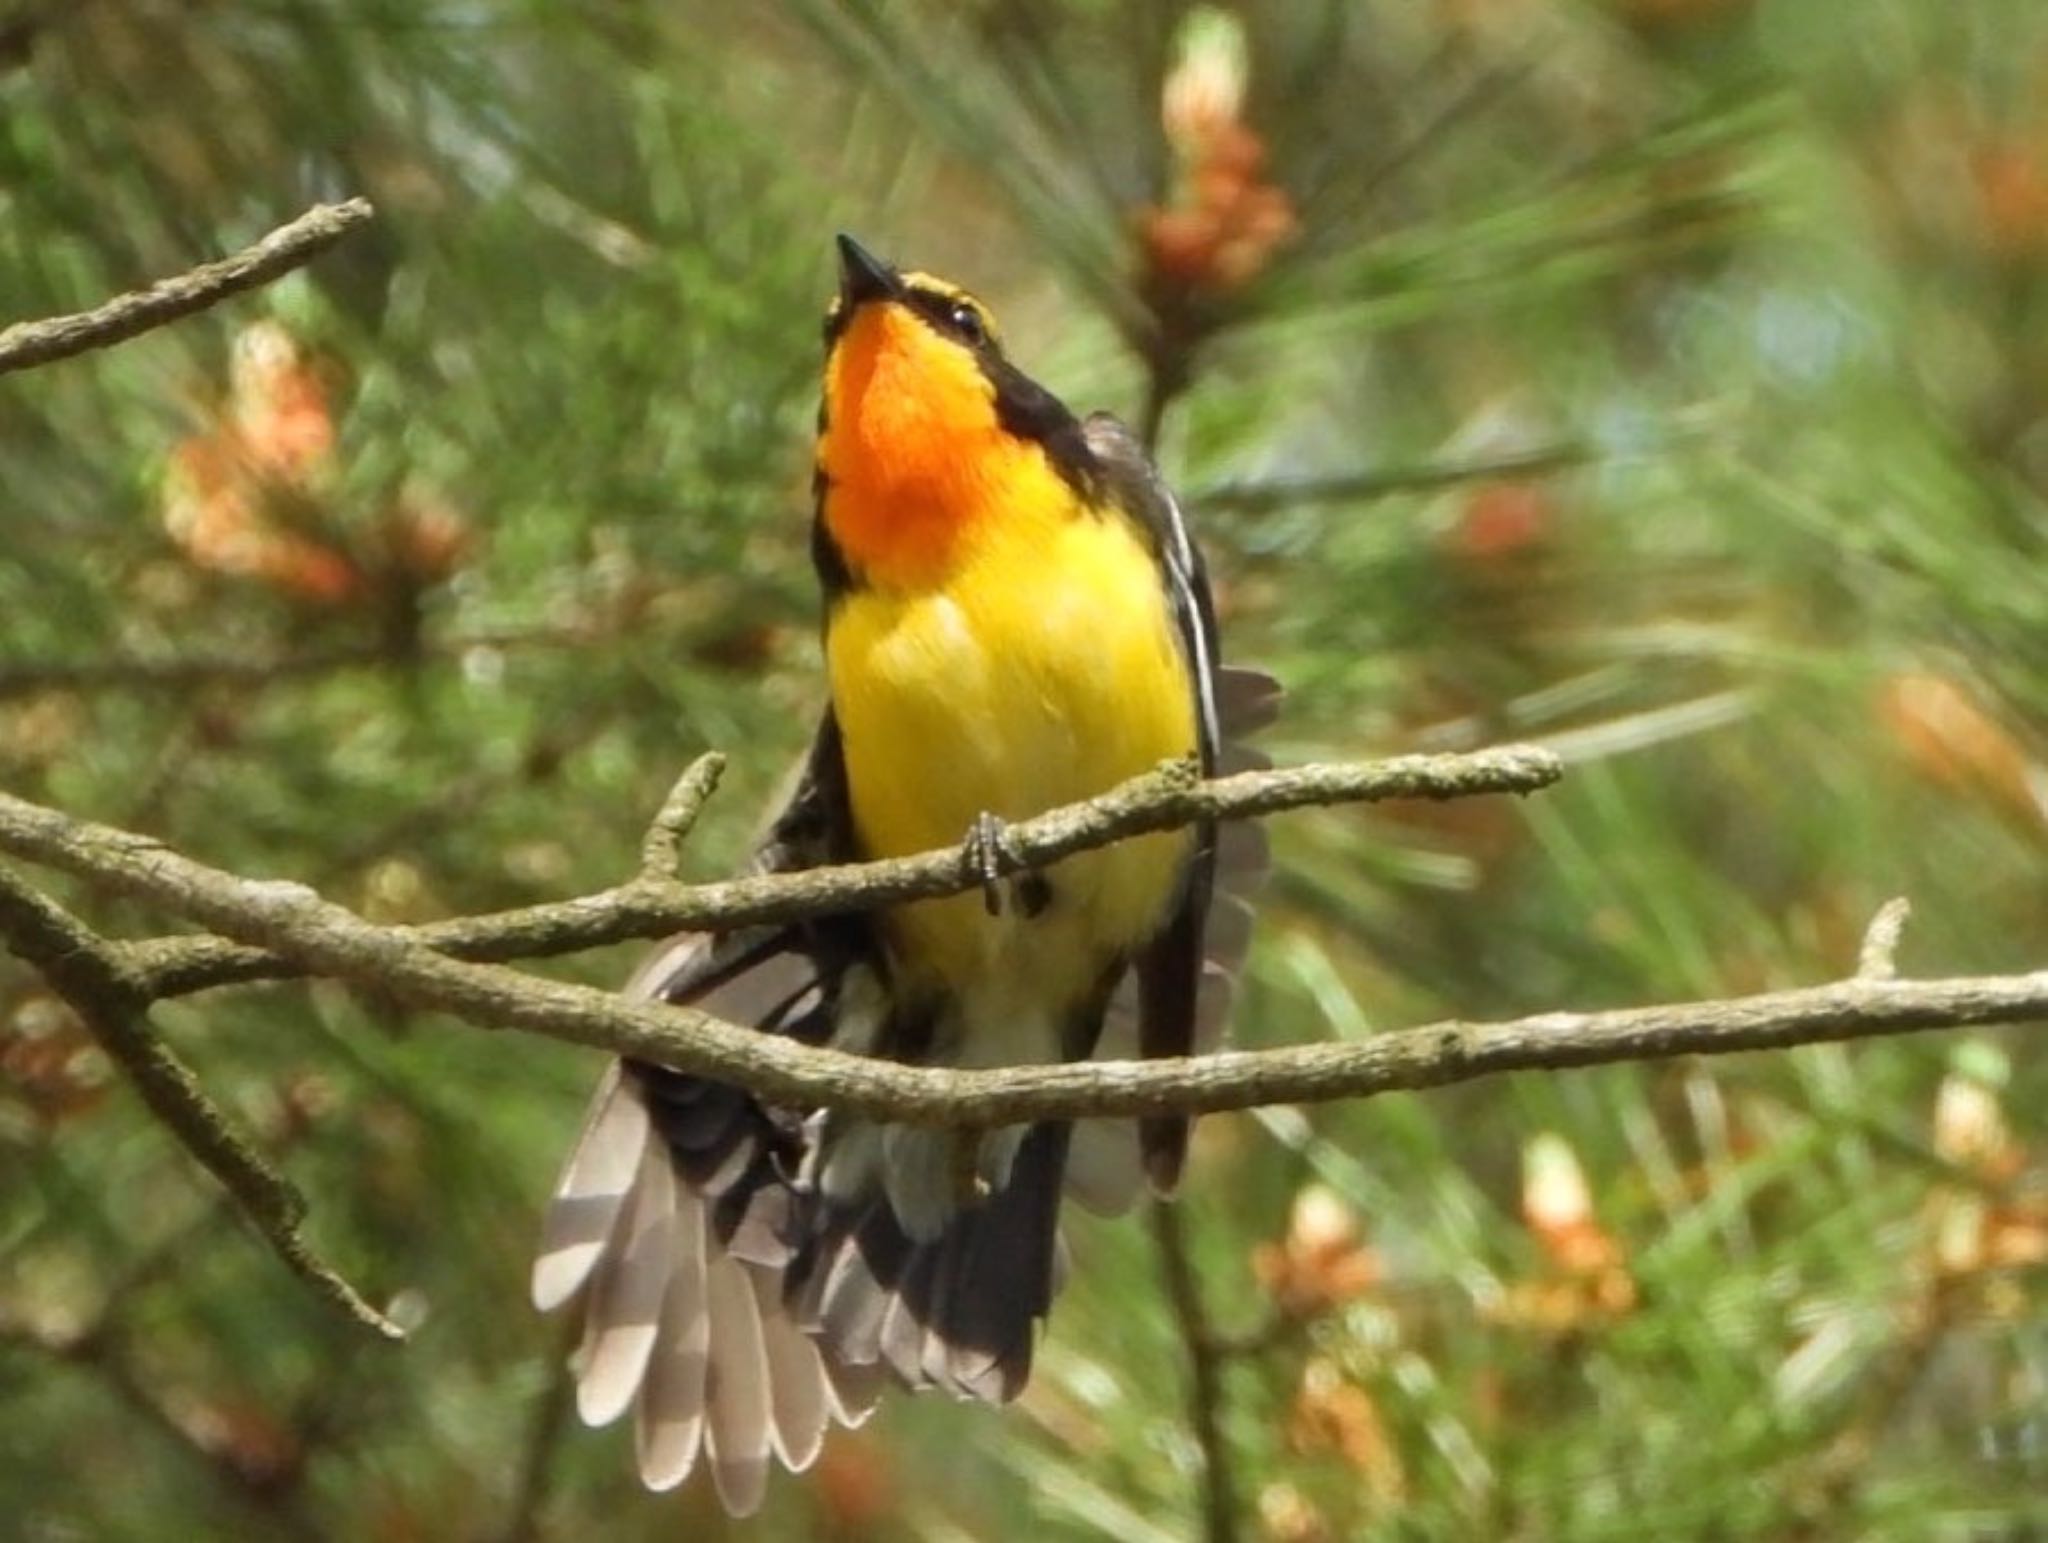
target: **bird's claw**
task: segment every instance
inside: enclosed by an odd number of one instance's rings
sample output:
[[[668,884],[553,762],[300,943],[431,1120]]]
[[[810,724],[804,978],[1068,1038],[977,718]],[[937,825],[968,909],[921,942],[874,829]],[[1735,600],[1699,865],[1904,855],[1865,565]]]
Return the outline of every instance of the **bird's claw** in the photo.
[[[977,816],[966,837],[964,844],[969,869],[978,876],[987,913],[992,917],[1002,916],[1004,908],[1003,879],[1005,872],[1016,869],[1021,863],[1010,846],[1006,822],[991,812],[984,811]]]

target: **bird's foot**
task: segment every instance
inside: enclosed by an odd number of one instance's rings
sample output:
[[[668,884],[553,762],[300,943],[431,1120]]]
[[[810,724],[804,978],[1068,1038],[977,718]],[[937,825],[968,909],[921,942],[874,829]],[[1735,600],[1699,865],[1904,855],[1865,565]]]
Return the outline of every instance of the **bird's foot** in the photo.
[[[984,811],[977,816],[964,841],[967,866],[979,879],[987,913],[992,917],[1002,916],[1004,908],[1003,876],[1023,864],[1010,843],[1006,822],[991,812]]]

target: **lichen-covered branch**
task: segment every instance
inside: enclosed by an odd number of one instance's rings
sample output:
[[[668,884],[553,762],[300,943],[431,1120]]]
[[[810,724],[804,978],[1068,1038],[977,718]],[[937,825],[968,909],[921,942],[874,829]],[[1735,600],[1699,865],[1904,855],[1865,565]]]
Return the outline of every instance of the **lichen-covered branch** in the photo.
[[[201,1087],[194,1075],[146,1025],[147,1001],[101,939],[63,909],[0,868],[0,939],[12,953],[36,969],[133,1085],[147,1107],[230,1194],[253,1225],[287,1264],[354,1320],[389,1339],[403,1334],[310,1249],[299,1230],[307,1208],[300,1191],[263,1159]]]
[[[308,262],[374,216],[373,206],[366,199],[354,198],[336,205],[318,205],[241,252],[114,298],[89,311],[17,323],[0,332],[0,374],[26,369],[125,341],[278,278]]]
[[[687,886],[650,870],[617,887],[576,899],[404,929],[403,935],[456,958],[497,962],[570,953],[629,940],[661,938],[682,930],[735,926],[864,909],[958,893],[980,881],[965,853],[957,848],[914,857]],[[1562,767],[1547,750],[1513,746],[1474,754],[1408,756],[1373,762],[1314,765],[1201,781],[1190,766],[1174,763],[1092,799],[1009,826],[1009,844],[1024,866],[1035,867],[1127,836],[1183,826],[1201,818],[1247,818],[1313,805],[1538,791],[1559,779]],[[306,972],[283,953],[204,937],[154,940],[134,947],[127,959],[157,998]],[[0,795],[0,848],[59,868],[93,848],[111,856],[134,838],[77,822]]]
[[[773,1101],[794,1105],[830,1104],[913,1124],[989,1127],[1052,1118],[1230,1110],[1277,1103],[1326,1101],[1449,1084],[1501,1072],[1760,1049],[1963,1025],[2048,1019],[2048,970],[2012,976],[1936,981],[1862,980],[1732,999],[1590,1013],[1550,1013],[1491,1025],[1449,1021],[1352,1042],[1213,1054],[1152,1062],[1100,1062],[969,1071],[901,1065],[766,1036],[695,1012],[450,957],[414,931],[376,926],[298,885],[247,880],[198,864],[143,836],[90,825],[0,794],[0,850],[67,871],[98,886],[188,918],[235,941],[275,953],[303,971],[340,979],[489,1028],[510,1028],[645,1058],[747,1087]],[[1149,794],[1138,784],[1012,830],[1033,832],[1024,854],[1033,862],[1067,854],[1144,809],[1145,829],[1216,806],[1217,789],[1238,785],[1222,802],[1233,809],[1301,792],[1288,773],[1262,773],[1210,784],[1170,779]],[[862,874],[900,866],[885,864],[820,871],[815,907],[874,903]],[[950,851],[901,864],[930,893],[959,892],[973,881]],[[776,901],[792,915],[801,901],[787,894]]]

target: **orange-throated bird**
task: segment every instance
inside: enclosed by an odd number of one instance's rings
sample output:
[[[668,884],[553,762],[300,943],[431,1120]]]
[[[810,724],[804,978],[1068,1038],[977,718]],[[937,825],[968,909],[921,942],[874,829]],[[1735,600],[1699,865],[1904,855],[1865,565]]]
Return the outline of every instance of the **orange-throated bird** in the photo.
[[[1249,908],[1235,894],[1263,864],[1255,827],[1149,834],[1029,872],[1010,872],[1003,823],[1094,795],[1173,756],[1225,769],[1227,737],[1265,721],[1278,692],[1268,676],[1220,668],[1206,575],[1175,503],[1130,432],[1107,414],[1080,420],[1010,362],[982,303],[947,282],[893,269],[842,235],[840,293],[830,309],[815,477],[814,557],[823,592],[830,699],[797,787],[756,851],[757,870],[786,870],[971,843],[985,879],[979,891],[881,912],[677,939],[646,964],[628,989],[776,1034],[908,1062],[973,1067],[1190,1052],[1214,1038],[1249,931]],[[799,1470],[817,1455],[828,1420],[862,1419],[886,1379],[996,1401],[1020,1392],[1061,1272],[1057,1214],[1063,1189],[1102,1212],[1128,1208],[1144,1177],[1170,1191],[1183,1164],[1188,1120],[1050,1122],[986,1135],[965,1177],[948,1134],[763,1103],[741,1088],[627,1061],[608,1071],[557,1190],[532,1288],[543,1309],[586,1293],[577,1400],[585,1421],[601,1424],[636,1404],[640,1474],[651,1488],[680,1483],[703,1453],[727,1510],[743,1515],[760,1503],[770,1455]]]

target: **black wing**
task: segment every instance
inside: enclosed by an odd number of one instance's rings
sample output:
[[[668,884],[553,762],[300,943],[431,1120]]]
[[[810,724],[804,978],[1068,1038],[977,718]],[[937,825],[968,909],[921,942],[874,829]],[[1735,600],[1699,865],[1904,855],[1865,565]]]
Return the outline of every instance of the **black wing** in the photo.
[[[1199,759],[1204,776],[1215,773],[1221,752],[1218,695],[1217,628],[1205,569],[1175,500],[1135,437],[1114,416],[1094,413],[1083,424],[1084,439],[1107,481],[1110,498],[1144,527],[1158,556],[1195,697]],[[1139,1053],[1146,1058],[1188,1055],[1195,1049],[1206,925],[1214,886],[1217,832],[1212,821],[1195,826],[1195,846],[1178,905],[1163,930],[1133,961],[1139,996]],[[1153,1186],[1164,1193],[1175,1186],[1182,1166],[1191,1122],[1184,1116],[1150,1117],[1139,1123],[1144,1166]]]

